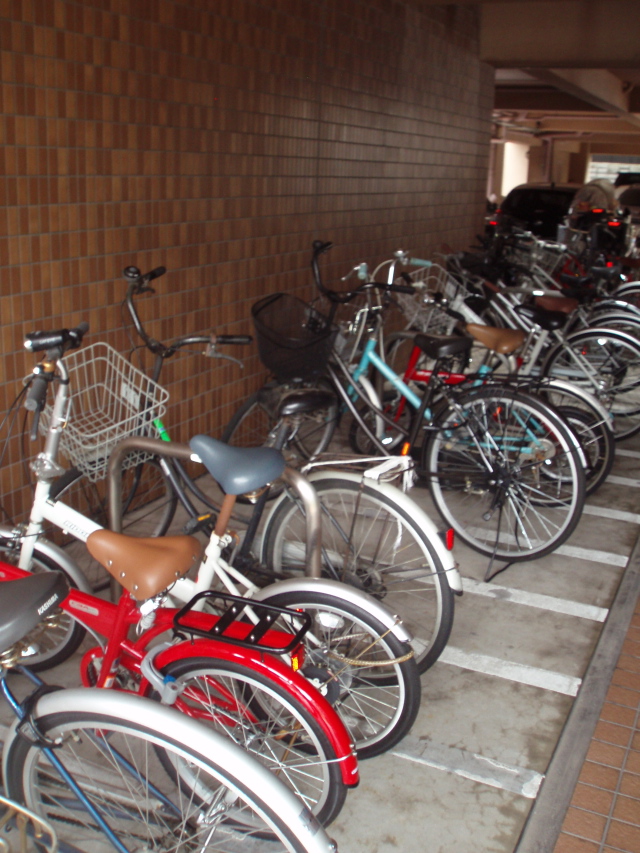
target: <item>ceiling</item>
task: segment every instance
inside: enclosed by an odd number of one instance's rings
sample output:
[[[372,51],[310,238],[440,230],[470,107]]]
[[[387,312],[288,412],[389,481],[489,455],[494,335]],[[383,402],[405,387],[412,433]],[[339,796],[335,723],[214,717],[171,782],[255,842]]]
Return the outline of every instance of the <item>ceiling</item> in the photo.
[[[459,0],[455,5],[475,5],[480,8],[480,57],[496,69],[494,135],[511,139],[573,140],[588,145],[589,152],[640,156],[640,0]]]

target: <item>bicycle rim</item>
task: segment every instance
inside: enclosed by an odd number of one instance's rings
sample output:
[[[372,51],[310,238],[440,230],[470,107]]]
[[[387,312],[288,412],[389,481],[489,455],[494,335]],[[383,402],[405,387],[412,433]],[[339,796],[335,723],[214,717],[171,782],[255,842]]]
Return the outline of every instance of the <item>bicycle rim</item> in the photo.
[[[178,700],[176,708],[230,738],[256,758],[290,788],[307,807],[325,825],[334,820],[343,805],[346,794],[334,752],[326,736],[314,718],[280,687],[237,664],[202,658],[177,661],[163,670],[164,676],[176,680],[185,687]]]
[[[401,739],[410,729],[419,709],[420,695],[419,675],[413,657],[403,660],[411,651],[408,646],[400,642],[372,617],[361,609],[329,595],[289,592],[269,597],[266,602],[307,612],[312,616],[312,627],[305,638],[306,657],[303,673],[319,689],[340,715],[356,747],[359,758],[371,757],[387,750]]]
[[[548,554],[565,541],[578,523],[584,502],[585,480],[573,440],[557,416],[533,397],[486,387],[460,397],[457,406],[446,411],[425,448],[423,463],[436,507],[445,520],[471,548],[489,556],[512,561],[537,558]]]

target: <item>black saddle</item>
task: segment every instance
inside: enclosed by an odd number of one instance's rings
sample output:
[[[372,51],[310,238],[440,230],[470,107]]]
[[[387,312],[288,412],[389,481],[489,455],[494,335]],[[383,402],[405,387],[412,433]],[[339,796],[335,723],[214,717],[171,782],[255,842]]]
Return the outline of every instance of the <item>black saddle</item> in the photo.
[[[518,305],[515,309],[518,314],[536,325],[540,326],[543,330],[552,331],[564,327],[567,322],[567,315],[562,312],[556,311],[550,311],[537,307],[522,305]]]
[[[66,577],[61,572],[51,571],[35,574],[16,580],[2,582],[0,600],[0,651],[5,651],[25,636],[50,612],[56,609],[66,597],[69,589]]]
[[[473,345],[473,340],[471,337],[458,335],[439,335],[417,334],[414,339],[414,343],[430,358],[437,359],[468,353]]]

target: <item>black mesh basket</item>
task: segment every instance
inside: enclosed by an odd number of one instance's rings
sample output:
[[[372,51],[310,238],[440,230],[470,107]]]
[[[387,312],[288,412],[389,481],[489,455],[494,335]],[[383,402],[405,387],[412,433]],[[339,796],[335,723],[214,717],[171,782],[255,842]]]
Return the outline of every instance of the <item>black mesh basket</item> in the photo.
[[[303,301],[287,293],[276,293],[263,298],[251,307],[260,359],[265,366],[281,381],[296,379],[310,379],[322,373],[331,352],[337,330],[329,324],[328,318]]]

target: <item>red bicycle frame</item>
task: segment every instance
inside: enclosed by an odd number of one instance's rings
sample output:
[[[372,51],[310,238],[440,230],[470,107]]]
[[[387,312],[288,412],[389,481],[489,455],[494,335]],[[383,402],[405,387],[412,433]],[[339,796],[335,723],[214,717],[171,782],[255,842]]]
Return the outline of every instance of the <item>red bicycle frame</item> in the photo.
[[[153,625],[131,640],[132,627],[140,625],[141,616],[139,606],[125,590],[116,604],[72,588],[60,607],[94,634],[107,638],[105,645],[91,648],[84,654],[80,666],[83,686],[116,689],[124,689],[117,683],[117,674],[123,670],[132,675],[138,695],[148,695],[153,687],[140,671],[142,662],[158,637],[173,630],[173,619],[178,610],[171,608],[156,608]],[[202,657],[238,663],[248,670],[267,677],[291,694],[321,725],[334,750],[340,766],[344,785],[355,786],[359,780],[357,761],[349,736],[337,712],[310,682],[296,670],[303,662],[303,646],[291,656],[291,665],[259,648],[245,648],[228,641],[197,637],[172,644],[154,657],[154,666],[160,670],[177,660]],[[191,611],[188,624],[202,630],[210,630],[218,619],[216,615]],[[28,572],[0,561],[0,581],[8,581],[28,576]],[[237,706],[232,696],[226,692],[221,684],[215,682],[216,692],[225,697],[219,704],[221,723],[226,721],[225,711]],[[206,718],[208,714],[198,713],[191,704],[181,701],[179,695],[174,706],[188,716]],[[273,641],[274,646],[285,645],[288,635],[275,631],[265,633],[265,642]],[[244,638],[247,625],[233,623],[225,633],[231,637]]]

